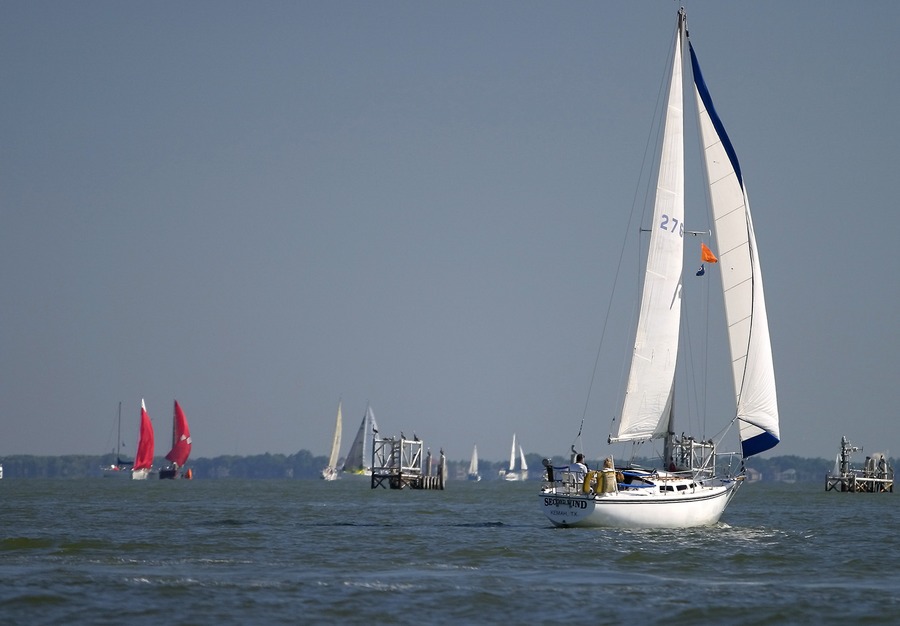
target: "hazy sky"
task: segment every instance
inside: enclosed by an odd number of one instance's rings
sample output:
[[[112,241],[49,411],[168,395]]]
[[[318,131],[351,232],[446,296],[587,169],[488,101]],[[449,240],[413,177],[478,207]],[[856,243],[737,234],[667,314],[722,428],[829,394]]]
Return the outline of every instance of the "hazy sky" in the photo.
[[[0,266],[0,454],[101,454],[114,448],[116,406],[123,401],[123,438],[133,454],[142,397],[157,427],[157,456],[165,455],[174,398],[182,404],[194,434],[194,456],[328,451],[337,402],[343,399],[346,449],[369,401],[385,434],[416,433],[433,449],[443,446],[451,459],[467,459],[476,443],[482,459],[503,459],[514,431],[528,453],[566,454],[587,407],[583,448],[592,456],[603,454],[611,417],[620,410],[623,348],[602,360],[589,397],[594,362],[679,5],[672,2],[387,1],[269,2],[0,1]],[[843,434],[868,450],[900,454],[897,414],[898,356],[897,147],[900,143],[900,2],[687,2],[689,29],[709,86],[742,163],[764,268],[780,406],[782,443],[768,455],[833,456]],[[622,319],[611,317],[604,345],[627,335]]]

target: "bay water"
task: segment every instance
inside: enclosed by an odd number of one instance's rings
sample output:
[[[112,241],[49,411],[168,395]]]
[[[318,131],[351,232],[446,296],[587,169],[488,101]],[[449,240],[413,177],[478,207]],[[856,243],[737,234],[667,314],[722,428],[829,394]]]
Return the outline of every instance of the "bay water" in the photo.
[[[302,480],[250,480],[138,481],[102,479],[0,481],[0,620],[5,624],[621,624],[888,624],[900,621],[900,584],[895,574],[900,555],[895,494],[825,493],[823,484],[752,483],[743,485],[716,527],[681,530],[555,529],[539,509],[538,482],[448,482],[445,491],[371,490],[367,479],[347,477],[333,482]]]

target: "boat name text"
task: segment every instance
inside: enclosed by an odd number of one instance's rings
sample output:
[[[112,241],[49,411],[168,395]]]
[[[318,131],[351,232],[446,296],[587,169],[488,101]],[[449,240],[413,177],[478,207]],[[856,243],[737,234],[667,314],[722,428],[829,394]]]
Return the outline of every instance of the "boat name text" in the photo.
[[[587,509],[587,502],[584,500],[576,500],[564,498],[544,497],[544,506],[567,506],[570,508],[576,508]]]

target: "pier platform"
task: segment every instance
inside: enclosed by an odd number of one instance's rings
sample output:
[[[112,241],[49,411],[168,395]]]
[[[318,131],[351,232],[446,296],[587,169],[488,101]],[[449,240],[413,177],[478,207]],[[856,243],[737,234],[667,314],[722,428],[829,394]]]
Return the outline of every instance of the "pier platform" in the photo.
[[[435,465],[430,449],[423,459],[423,442],[417,438],[410,440],[403,437],[401,432],[401,438],[374,438],[371,488],[409,489],[422,489],[443,490],[446,473],[446,459],[442,448],[439,460]]]
[[[851,462],[851,453],[862,451],[862,447],[852,446],[845,436],[841,440],[841,450],[836,459],[834,470],[826,475],[826,491],[873,493],[893,492],[894,472],[885,455],[881,453],[867,456],[862,468],[853,468]]]

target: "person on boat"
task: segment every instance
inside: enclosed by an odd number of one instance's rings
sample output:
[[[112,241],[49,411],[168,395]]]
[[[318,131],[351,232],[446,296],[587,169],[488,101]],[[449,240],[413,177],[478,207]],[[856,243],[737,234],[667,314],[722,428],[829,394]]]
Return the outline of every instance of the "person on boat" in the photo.
[[[623,473],[615,468],[613,460],[611,457],[607,457],[604,461],[604,470],[614,470],[617,483],[621,483],[625,482],[625,477]]]
[[[584,462],[584,454],[578,453],[575,458],[575,462],[569,466],[569,470],[577,483],[583,482],[588,470],[588,469]]]

